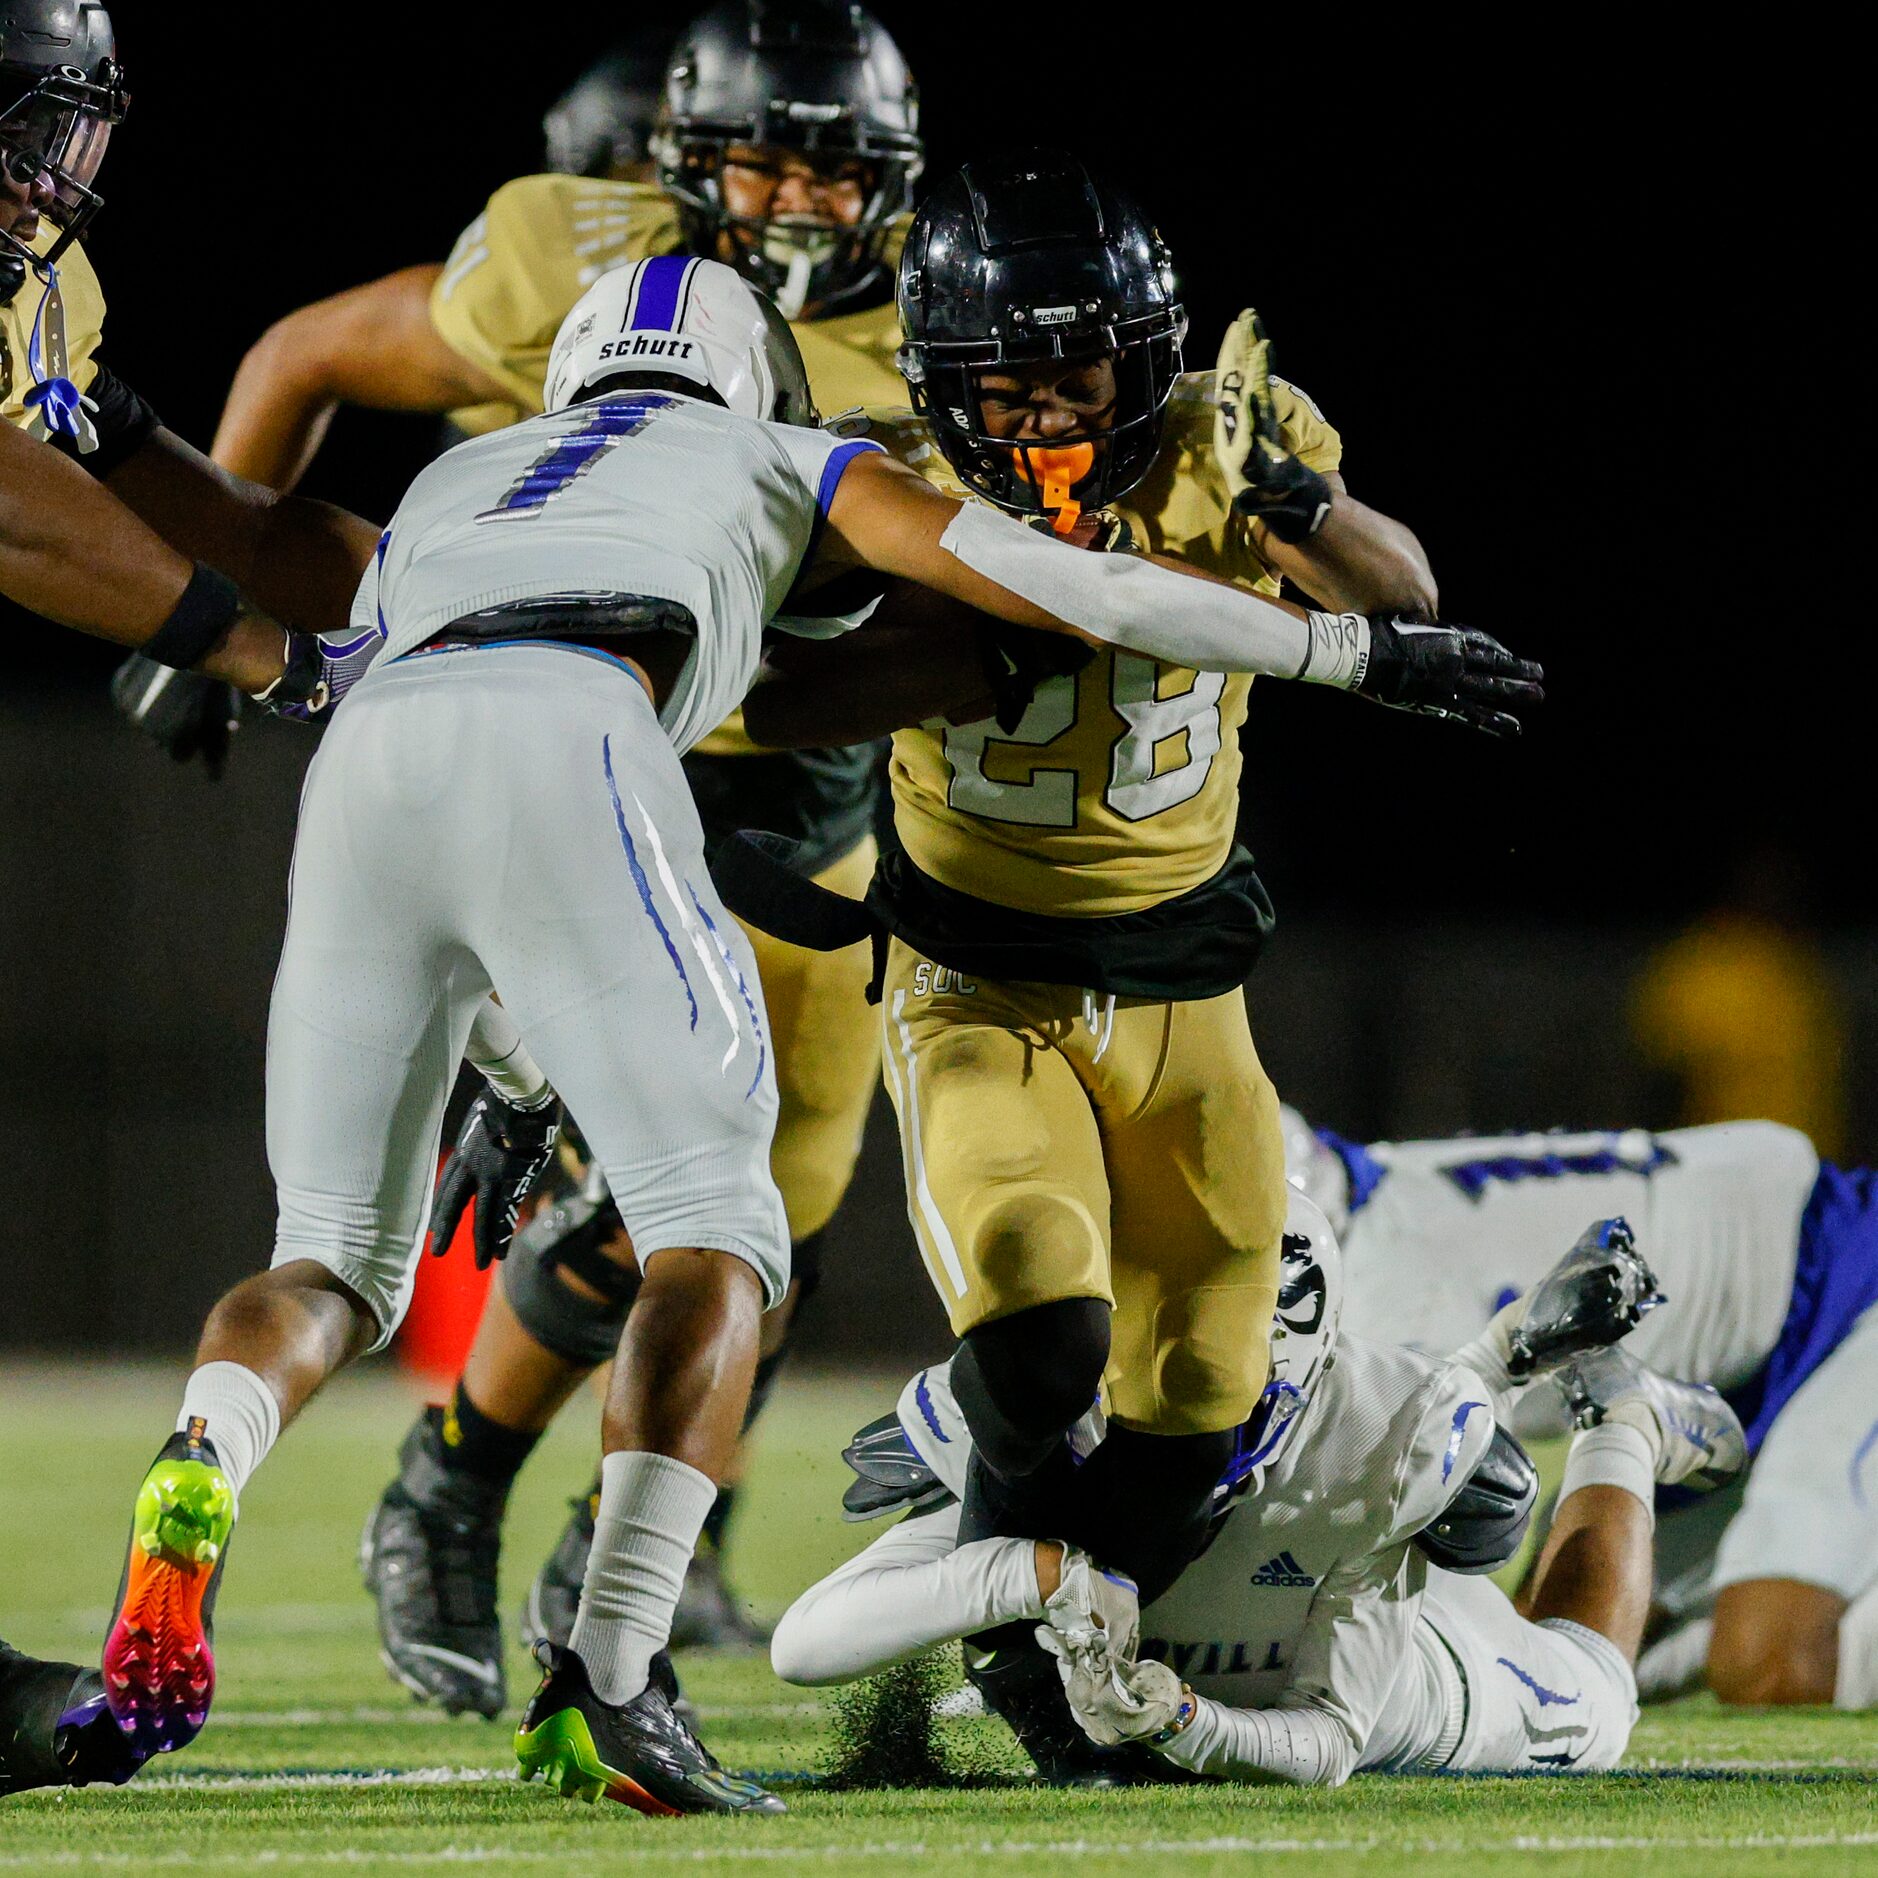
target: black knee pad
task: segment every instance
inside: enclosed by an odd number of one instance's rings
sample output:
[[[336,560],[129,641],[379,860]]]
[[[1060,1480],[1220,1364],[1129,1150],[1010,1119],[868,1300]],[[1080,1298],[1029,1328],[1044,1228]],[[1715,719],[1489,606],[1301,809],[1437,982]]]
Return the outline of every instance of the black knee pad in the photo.
[[[1109,1352],[1110,1306],[1097,1298],[1057,1299],[978,1326],[967,1333],[952,1366],[951,1384],[981,1457],[998,1474],[1020,1476],[1035,1471],[1049,1457],[1067,1431],[1095,1404]]]
[[[565,1361],[591,1369],[615,1356],[623,1326],[641,1282],[638,1274],[621,1267],[599,1250],[599,1244],[620,1230],[617,1212],[609,1199],[589,1211],[591,1204],[573,1200],[543,1211],[516,1239],[503,1265],[503,1289],[518,1320],[534,1339]],[[578,1293],[561,1279],[563,1269],[603,1294],[598,1300]]]

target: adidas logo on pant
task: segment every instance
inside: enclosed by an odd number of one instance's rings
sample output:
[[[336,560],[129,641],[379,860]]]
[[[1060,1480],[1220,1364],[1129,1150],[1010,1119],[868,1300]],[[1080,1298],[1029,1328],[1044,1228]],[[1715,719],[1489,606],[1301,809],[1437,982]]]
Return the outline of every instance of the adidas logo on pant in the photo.
[[[1289,1551],[1284,1551],[1268,1561],[1251,1575],[1250,1584],[1270,1588],[1313,1588],[1317,1582],[1316,1578],[1304,1570]]]

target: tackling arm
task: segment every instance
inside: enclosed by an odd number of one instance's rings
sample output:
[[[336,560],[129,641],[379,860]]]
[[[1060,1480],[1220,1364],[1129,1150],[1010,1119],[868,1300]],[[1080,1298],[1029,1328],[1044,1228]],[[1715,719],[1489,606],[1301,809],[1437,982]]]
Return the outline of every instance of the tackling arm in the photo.
[[[32,611],[91,636],[136,649],[151,641],[175,613],[196,571],[190,559],[168,544],[109,490],[60,454],[11,425],[0,425],[0,592]],[[282,676],[285,635],[281,627],[256,611],[243,610],[197,668],[253,693],[265,690]]]
[[[1298,542],[1283,541],[1266,528],[1259,529],[1259,553],[1269,566],[1292,580],[1297,587],[1332,608],[1364,612],[1395,610],[1417,617],[1434,618],[1438,609],[1438,590],[1423,545],[1406,525],[1350,497],[1340,474],[1332,473],[1324,478],[1333,500],[1317,532]]]
[[[316,454],[338,405],[349,403],[385,410],[440,413],[505,397],[501,387],[444,343],[430,320],[430,296],[443,267],[428,264],[401,271],[300,309],[273,325],[248,352],[238,369],[211,451],[216,464],[279,491],[293,489]]]

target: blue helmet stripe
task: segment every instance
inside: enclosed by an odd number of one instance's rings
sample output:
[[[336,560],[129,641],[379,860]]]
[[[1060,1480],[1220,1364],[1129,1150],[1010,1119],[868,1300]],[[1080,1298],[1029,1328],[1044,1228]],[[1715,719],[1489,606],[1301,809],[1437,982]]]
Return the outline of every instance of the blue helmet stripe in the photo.
[[[632,318],[630,330],[674,331],[679,300],[687,272],[695,263],[693,257],[673,255],[652,258],[642,264],[636,307]]]

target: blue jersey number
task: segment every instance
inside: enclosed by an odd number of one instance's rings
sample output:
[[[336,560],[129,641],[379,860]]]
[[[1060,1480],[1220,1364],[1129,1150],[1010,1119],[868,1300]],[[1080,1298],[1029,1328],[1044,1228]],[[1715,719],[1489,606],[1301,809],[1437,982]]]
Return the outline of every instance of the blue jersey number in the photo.
[[[1454,1163],[1439,1171],[1471,1200],[1478,1201],[1491,1183],[1557,1179],[1578,1176],[1605,1176],[1623,1171],[1646,1179],[1661,1168],[1678,1164],[1674,1151],[1652,1137],[1646,1153],[1625,1152],[1613,1136],[1607,1145],[1564,1152],[1489,1157]]]
[[[562,493],[609,450],[641,431],[657,412],[670,406],[671,399],[642,393],[627,397],[604,399],[593,404],[578,427],[555,440],[511,486],[496,506],[477,515],[478,523],[523,520],[538,515],[550,500]]]

